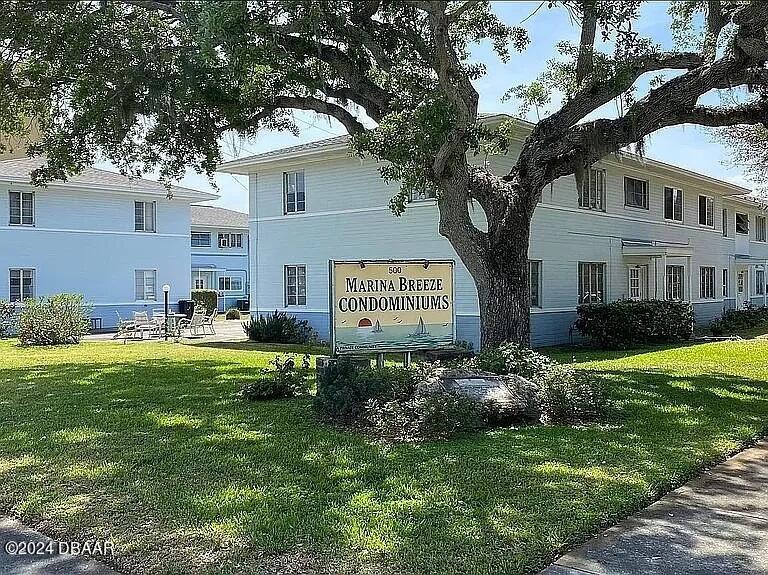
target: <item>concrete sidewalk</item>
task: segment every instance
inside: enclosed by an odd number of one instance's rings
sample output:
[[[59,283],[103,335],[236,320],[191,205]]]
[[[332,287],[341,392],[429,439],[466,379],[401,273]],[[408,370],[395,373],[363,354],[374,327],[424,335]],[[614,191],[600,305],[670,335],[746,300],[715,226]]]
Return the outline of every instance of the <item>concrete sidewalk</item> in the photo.
[[[59,547],[58,542],[27,527],[15,520],[0,516],[0,574],[5,575],[118,575],[120,574],[96,560],[79,555],[58,553]]]
[[[583,575],[587,574],[610,575],[702,575],[706,574],[749,575],[768,575],[768,441],[764,440],[712,469],[643,510],[559,559],[539,575]]]

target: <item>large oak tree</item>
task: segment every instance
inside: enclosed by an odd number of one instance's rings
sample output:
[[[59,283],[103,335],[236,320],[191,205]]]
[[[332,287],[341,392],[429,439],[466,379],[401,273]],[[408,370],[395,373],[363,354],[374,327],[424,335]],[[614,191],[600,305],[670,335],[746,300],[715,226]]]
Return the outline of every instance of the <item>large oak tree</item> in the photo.
[[[491,130],[478,123],[478,93],[472,83],[484,73],[484,64],[470,60],[472,43],[488,41],[504,61],[526,47],[528,32],[501,22],[487,2],[309,0],[205,2],[197,0],[108,0],[70,3],[36,0],[7,0],[0,5],[0,133],[22,133],[27,118],[36,118],[45,136],[29,153],[45,153],[48,165],[33,175],[38,183],[79,171],[101,155],[127,171],[158,167],[163,178],[176,179],[189,165],[211,174],[219,161],[221,137],[233,131],[247,138],[260,130],[297,130],[291,111],[304,109],[335,118],[353,135],[354,149],[382,161],[384,177],[402,181],[402,191],[391,203],[397,213],[407,208],[408,191],[427,183],[437,190],[441,233],[449,240],[474,279],[480,300],[482,345],[529,340],[529,284],[527,258],[531,219],[543,188],[557,178],[581,174],[592,163],[665,127],[687,123],[705,126],[764,126],[768,121],[768,37],[768,1],[675,1],[669,18],[682,43],[668,52],[635,31],[642,3],[630,0],[543,1],[544,9],[567,9],[581,32],[578,44],[559,43],[560,57],[547,64],[534,84],[511,89],[525,104],[538,105],[556,99],[560,107],[537,123],[525,140],[513,170],[501,177],[468,162],[468,153],[490,146],[503,151],[507,143],[504,126]],[[487,230],[478,229],[470,219],[469,200],[479,203],[487,217]],[[730,104],[705,105],[701,97],[724,89],[731,92]],[[619,98],[623,112],[604,117],[599,113]],[[637,95],[637,86],[646,75],[654,76],[649,91]]]

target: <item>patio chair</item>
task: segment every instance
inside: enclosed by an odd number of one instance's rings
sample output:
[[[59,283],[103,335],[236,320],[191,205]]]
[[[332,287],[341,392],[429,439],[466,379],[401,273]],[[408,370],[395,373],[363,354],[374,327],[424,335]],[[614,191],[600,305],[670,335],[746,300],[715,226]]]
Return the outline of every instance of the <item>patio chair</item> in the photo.
[[[154,333],[159,333],[158,326],[150,320],[148,312],[144,311],[145,312],[135,312],[133,313],[135,325],[134,327],[135,331],[139,333],[143,340],[145,332],[149,332],[150,337]]]
[[[116,310],[117,322],[117,333],[113,337],[113,339],[123,338],[124,342],[129,338],[134,338],[136,335],[136,322],[132,320],[123,319]]]
[[[180,334],[184,329],[189,330],[191,336],[205,335],[205,315],[196,309],[191,319],[182,319],[177,326]],[[198,333],[202,331],[202,334]]]
[[[214,326],[214,322],[218,314],[218,309],[214,308],[210,316],[204,316],[204,320],[203,324],[204,328],[204,334],[205,332],[205,328],[210,328],[211,332],[211,335],[216,335]]]

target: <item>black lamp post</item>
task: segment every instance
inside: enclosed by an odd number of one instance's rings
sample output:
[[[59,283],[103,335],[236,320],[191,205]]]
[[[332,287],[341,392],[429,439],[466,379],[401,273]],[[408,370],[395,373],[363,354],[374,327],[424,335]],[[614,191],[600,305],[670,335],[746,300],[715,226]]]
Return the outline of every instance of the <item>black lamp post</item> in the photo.
[[[168,338],[168,327],[169,305],[169,300],[170,284],[165,284],[161,287],[164,295],[164,338],[167,342]]]

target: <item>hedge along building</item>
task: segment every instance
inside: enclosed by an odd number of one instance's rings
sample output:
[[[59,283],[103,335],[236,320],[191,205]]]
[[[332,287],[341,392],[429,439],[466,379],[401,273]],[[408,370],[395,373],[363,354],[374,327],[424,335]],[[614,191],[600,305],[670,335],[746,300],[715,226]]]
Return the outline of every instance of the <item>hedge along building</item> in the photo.
[[[572,176],[561,178],[545,189],[533,218],[530,244],[532,344],[542,346],[568,342],[577,304],[625,299],[680,299],[692,302],[698,323],[706,323],[725,309],[752,303],[766,306],[766,268],[768,264],[766,209],[748,196],[750,190],[675,166],[625,153],[605,158],[593,166],[580,190]],[[433,258],[456,260],[455,298],[458,339],[479,343],[479,310],[474,282],[447,240],[438,234],[438,211],[434,197],[412,197],[405,215],[396,218],[389,210],[389,200],[398,190],[397,182],[387,183],[380,177],[376,161],[350,156],[347,135],[223,163],[220,172],[249,175],[251,311],[281,310],[310,321],[323,338],[328,335],[328,260]],[[507,173],[514,163],[522,141],[531,124],[517,120],[519,138],[512,141],[509,153],[482,158],[497,175]],[[478,203],[471,206],[477,226],[484,227],[484,215]],[[503,114],[483,118],[491,125],[511,118]]]

